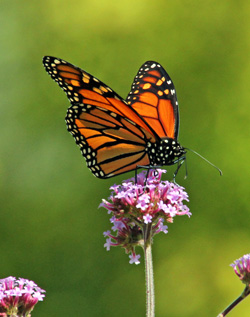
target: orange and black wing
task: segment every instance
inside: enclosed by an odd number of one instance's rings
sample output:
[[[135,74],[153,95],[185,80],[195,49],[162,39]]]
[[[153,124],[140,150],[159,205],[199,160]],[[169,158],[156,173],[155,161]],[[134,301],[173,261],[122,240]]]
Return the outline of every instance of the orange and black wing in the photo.
[[[168,137],[176,140],[178,136],[179,124],[179,120],[178,105],[175,87],[170,77],[164,69],[158,62],[148,61],[142,65],[134,79],[131,90],[126,100],[129,105],[144,119],[160,138]]]
[[[72,134],[80,148],[83,156],[85,157],[88,167],[96,177],[103,178],[107,178],[127,172],[136,169],[138,165],[150,165],[149,159],[145,150],[148,133],[142,128],[128,119],[109,110],[92,105],[80,104],[74,104],[68,110],[66,120],[68,131]]]
[[[43,59],[44,66],[47,72],[58,84],[66,93],[69,100],[73,105],[81,103],[86,105],[90,105],[103,108],[104,109],[109,110],[119,115],[132,121],[146,130],[150,134],[157,136],[147,123],[138,115],[134,109],[129,106],[123,98],[122,98],[109,87],[93,76],[85,71],[61,59],[49,56],[45,56]]]
[[[66,93],[72,105],[68,110],[66,119],[68,130],[73,136],[87,162],[88,166],[94,175],[100,178],[108,178],[134,169],[139,165],[150,165],[149,159],[145,150],[147,141],[155,142],[158,137],[143,118],[109,87],[88,73],[63,60],[57,58],[46,56],[43,61],[46,70],[49,74],[59,85]]]

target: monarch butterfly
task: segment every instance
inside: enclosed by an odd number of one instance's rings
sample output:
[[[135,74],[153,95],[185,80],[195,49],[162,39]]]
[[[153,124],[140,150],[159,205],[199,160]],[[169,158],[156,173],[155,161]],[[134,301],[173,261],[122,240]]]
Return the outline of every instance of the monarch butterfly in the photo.
[[[184,161],[186,150],[177,142],[179,127],[179,117],[178,104],[174,84],[164,68],[158,62],[148,61],[143,64],[136,75],[130,92],[125,100],[102,82],[85,71],[59,58],[44,56],[43,61],[45,69],[52,78],[66,93],[71,105],[67,112],[66,118],[67,128],[74,138],[76,143],[80,148],[89,168],[96,177],[104,179],[130,171],[135,170],[139,167],[151,167],[176,164]]]

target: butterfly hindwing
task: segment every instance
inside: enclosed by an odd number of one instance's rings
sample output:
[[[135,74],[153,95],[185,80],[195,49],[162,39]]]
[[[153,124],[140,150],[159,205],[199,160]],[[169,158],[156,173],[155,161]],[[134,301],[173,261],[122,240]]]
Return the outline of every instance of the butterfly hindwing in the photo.
[[[68,131],[72,134],[80,148],[83,156],[86,158],[87,165],[95,176],[101,178],[108,178],[134,169],[139,165],[149,165],[149,160],[145,150],[145,133],[141,127],[131,123],[128,119],[123,117],[108,110],[94,106],[82,104],[74,104],[68,110],[66,120]]]
[[[158,62],[148,61],[142,65],[134,79],[131,90],[126,100],[131,107],[151,126],[158,136],[162,138],[167,137],[174,139],[178,138],[179,121],[178,104],[174,85],[170,77],[164,69]]]

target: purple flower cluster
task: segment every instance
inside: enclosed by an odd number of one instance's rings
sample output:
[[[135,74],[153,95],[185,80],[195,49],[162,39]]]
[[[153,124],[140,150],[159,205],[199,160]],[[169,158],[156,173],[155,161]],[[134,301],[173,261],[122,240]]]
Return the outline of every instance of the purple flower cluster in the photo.
[[[244,284],[250,286],[250,254],[247,254],[234,261],[230,266],[232,266],[236,274]]]
[[[115,185],[110,188],[112,192],[108,202],[104,198],[100,206],[106,208],[112,216],[110,221],[113,225],[112,230],[117,233],[115,235],[108,231],[103,234],[108,237],[104,246],[110,251],[110,246],[121,246],[126,249],[127,254],[131,252],[130,259],[130,263],[139,264],[139,255],[135,255],[135,246],[139,245],[143,247],[143,229],[146,225],[150,227],[152,237],[159,232],[167,233],[168,226],[163,223],[172,223],[175,216],[184,215],[190,216],[189,208],[182,201],[188,201],[188,196],[183,187],[179,186],[172,182],[166,181],[162,181],[161,177],[165,170],[156,169],[158,170],[151,170],[147,178],[145,171],[137,175],[137,183],[133,178],[123,182],[121,185]]]
[[[0,280],[0,316],[30,316],[30,312],[31,312],[38,301],[43,301],[44,295],[45,290],[44,290],[39,287],[32,281],[26,279],[20,278],[16,278],[11,276]]]

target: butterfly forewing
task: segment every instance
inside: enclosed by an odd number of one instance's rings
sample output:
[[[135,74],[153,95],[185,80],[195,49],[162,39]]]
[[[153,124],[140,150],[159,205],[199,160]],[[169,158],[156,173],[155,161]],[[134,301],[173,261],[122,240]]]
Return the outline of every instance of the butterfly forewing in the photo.
[[[167,137],[177,139],[178,135],[179,123],[178,105],[175,88],[171,79],[169,76],[160,64],[152,61],[148,61],[142,65],[134,79],[131,90],[126,100],[131,107],[152,127],[157,135],[162,138]]]
[[[48,56],[44,56],[43,62],[46,70],[49,74],[59,85],[66,93],[68,98],[72,104],[80,103],[88,105],[88,104],[104,108],[129,119],[144,128],[153,138],[154,132],[134,110],[116,93],[112,89],[90,74],[71,64],[61,59]]]

